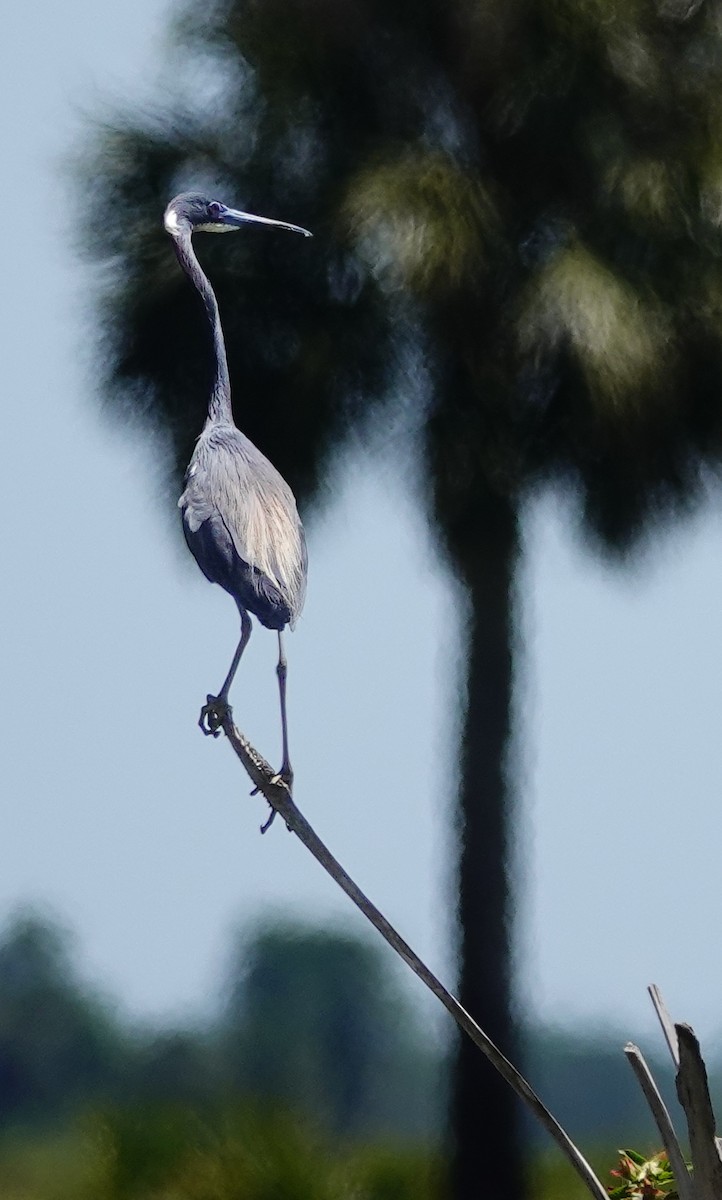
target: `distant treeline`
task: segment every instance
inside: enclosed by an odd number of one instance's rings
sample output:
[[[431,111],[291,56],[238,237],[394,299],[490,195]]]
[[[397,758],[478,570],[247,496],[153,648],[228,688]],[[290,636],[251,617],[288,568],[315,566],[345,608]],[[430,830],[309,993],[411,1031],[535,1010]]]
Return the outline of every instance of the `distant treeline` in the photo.
[[[342,931],[291,921],[261,925],[237,938],[230,957],[231,968],[215,1018],[193,1028],[137,1028],[126,1021],[81,978],[72,953],[72,941],[58,925],[32,914],[13,918],[0,941],[0,1128],[56,1123],[102,1105],[129,1106],[170,1103],[201,1111],[251,1101],[299,1113],[332,1135],[352,1139],[387,1137],[438,1144],[443,1140],[447,1064],[437,1036],[425,1033],[425,1021],[382,947]],[[616,1035],[592,1038],[577,1032],[528,1031],[525,1068],[534,1084],[570,1133],[582,1143],[618,1145],[656,1141]],[[663,1058],[655,1075],[670,1076]]]

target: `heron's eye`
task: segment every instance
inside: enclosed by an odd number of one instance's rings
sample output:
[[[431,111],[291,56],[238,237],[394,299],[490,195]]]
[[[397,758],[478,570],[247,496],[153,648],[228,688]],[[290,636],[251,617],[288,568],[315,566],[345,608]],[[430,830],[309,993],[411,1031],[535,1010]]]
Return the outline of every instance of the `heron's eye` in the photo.
[[[208,204],[208,211],[211,218],[218,219],[221,214],[223,206],[219,202],[213,201]]]

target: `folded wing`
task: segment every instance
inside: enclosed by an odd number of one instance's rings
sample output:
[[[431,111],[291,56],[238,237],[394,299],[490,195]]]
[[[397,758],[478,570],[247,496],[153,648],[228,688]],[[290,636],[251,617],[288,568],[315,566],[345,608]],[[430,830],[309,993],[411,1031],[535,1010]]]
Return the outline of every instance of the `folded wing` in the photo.
[[[187,543],[205,576],[222,587],[269,628],[293,627],[304,603],[307,563],[305,538],[292,492],[275,468],[241,432],[231,427],[214,427],[201,435],[187,472],[185,489],[179,501]]]

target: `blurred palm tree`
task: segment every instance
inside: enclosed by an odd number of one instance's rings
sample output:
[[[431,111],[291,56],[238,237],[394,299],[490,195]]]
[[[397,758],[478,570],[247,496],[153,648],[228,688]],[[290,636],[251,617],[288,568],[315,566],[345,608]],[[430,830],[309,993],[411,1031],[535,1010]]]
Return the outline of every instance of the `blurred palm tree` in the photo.
[[[201,426],[208,387],[208,349],[196,299],[169,252],[158,217],[174,190],[204,182],[239,206],[307,224],[317,239],[304,247],[261,236],[203,247],[223,312],[237,410],[244,429],[282,470],[308,509],[350,430],[394,431],[418,462],[419,492],[446,558],[468,601],[457,837],[461,999],[509,1055],[517,1054],[510,971],[512,781],[509,746],[520,503],[548,479],[574,490],[596,544],[624,553],[653,519],[679,512],[697,492],[702,467],[720,458],[722,362],[722,5],[719,0],[360,0],[192,0],[173,29],[173,104],[151,117],[126,113],[100,131],[85,176],[91,257],[108,265],[101,319],[113,402],[169,430],[179,475]],[[512,1100],[471,1046],[458,1045],[453,1110],[455,1195],[511,1198],[523,1194],[517,1114]]]

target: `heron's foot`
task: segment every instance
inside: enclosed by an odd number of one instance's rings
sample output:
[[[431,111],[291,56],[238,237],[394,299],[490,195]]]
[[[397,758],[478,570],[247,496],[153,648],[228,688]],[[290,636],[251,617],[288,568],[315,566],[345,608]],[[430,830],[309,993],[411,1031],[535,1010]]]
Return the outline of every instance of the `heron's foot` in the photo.
[[[276,775],[272,776],[270,782],[275,785],[282,783],[287,787],[289,793],[292,793],[293,777],[293,770],[287,762]],[[268,818],[259,829],[263,835],[271,826],[276,816],[276,809],[271,807]],[[251,793],[252,796],[257,795],[260,790],[257,786]]]
[[[287,788],[292,795],[294,776],[294,772],[289,762],[284,762],[281,767],[277,775],[273,777],[272,783],[282,782]]]
[[[219,736],[223,721],[231,714],[231,709],[225,698],[221,696],[217,697],[208,693],[206,704],[202,707],[198,722],[199,726],[205,735]]]

